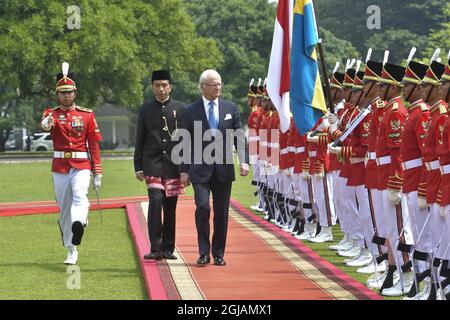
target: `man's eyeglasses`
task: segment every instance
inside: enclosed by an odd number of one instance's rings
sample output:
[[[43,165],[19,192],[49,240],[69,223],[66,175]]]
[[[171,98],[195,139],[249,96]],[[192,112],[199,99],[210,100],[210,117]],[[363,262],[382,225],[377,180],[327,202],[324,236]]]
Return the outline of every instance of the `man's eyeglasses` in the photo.
[[[204,83],[202,84],[210,88],[218,88],[222,87],[222,83]]]

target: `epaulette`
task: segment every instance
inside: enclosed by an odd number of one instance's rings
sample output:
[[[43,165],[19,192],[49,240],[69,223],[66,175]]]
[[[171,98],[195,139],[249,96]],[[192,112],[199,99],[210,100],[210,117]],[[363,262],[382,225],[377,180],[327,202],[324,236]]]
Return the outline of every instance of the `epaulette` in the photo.
[[[425,103],[421,103],[420,106],[422,112],[425,112],[429,110],[427,105]]]
[[[56,106],[58,107],[52,108],[54,109],[48,108],[52,110],[50,111],[55,111],[61,108],[59,107],[61,106]]]
[[[439,108],[441,116],[443,114],[447,114],[447,107],[446,109],[445,105],[441,104],[440,103]]]
[[[398,110],[399,106],[400,105],[396,102],[395,102],[392,108],[393,112],[394,111]]]
[[[378,109],[383,108],[384,108],[385,105],[384,102],[385,101],[379,100],[377,102],[377,108],[380,108]]]
[[[252,112],[256,112],[258,108],[259,107],[255,106],[252,108]]]
[[[93,110],[88,108],[85,108],[80,106],[76,106],[77,109],[81,111],[88,112],[90,113],[94,111]]]

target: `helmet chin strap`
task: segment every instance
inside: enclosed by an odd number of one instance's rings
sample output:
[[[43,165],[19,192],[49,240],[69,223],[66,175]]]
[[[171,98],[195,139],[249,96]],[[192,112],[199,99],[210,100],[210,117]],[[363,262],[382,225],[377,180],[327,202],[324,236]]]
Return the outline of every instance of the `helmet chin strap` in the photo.
[[[366,97],[368,96],[371,91],[372,91],[375,84],[376,83],[372,81],[371,86],[370,84],[369,90],[363,95]]]
[[[414,84],[413,88],[412,88],[407,96],[406,98],[405,96],[405,100],[408,101],[409,101],[409,99],[416,88],[417,86],[418,85]]]
[[[432,102],[430,100],[432,92],[434,88],[434,86],[431,86],[430,90],[429,91],[427,96],[427,100],[425,101]]]
[[[447,93],[445,97],[445,101],[448,102],[450,101],[449,98],[450,100],[450,85],[447,91]]]
[[[387,101],[388,97],[386,96],[388,96],[389,84],[386,88],[386,90],[384,96],[384,101]]]

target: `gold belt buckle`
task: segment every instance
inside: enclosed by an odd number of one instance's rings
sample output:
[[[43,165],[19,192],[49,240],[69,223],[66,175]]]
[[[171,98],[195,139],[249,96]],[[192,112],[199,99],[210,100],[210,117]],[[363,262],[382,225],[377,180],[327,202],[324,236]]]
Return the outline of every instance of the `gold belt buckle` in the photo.
[[[65,151],[64,154],[64,158],[66,159],[70,159],[72,156],[72,152]]]
[[[431,164],[427,162],[426,164],[425,162],[425,164],[427,171],[431,171]]]

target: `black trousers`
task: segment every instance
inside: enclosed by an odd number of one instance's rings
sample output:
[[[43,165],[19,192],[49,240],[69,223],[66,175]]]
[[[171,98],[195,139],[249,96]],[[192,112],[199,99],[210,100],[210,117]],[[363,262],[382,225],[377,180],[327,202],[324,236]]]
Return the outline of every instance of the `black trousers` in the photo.
[[[195,203],[196,205],[195,218],[198,237],[199,255],[209,255],[211,251],[213,256],[223,258],[225,251],[228,223],[229,200],[230,200],[232,182],[222,183],[219,180],[215,172],[208,183],[193,183],[193,187],[195,196]],[[210,192],[212,192],[214,216],[213,224],[212,250],[210,240],[210,213],[211,209],[209,204]]]
[[[152,252],[166,252],[173,253],[175,248],[175,243],[176,209],[178,197],[166,197],[164,190],[156,189],[149,189],[148,192],[149,199],[148,218],[148,227],[151,249]],[[162,221],[162,211],[165,218]]]

